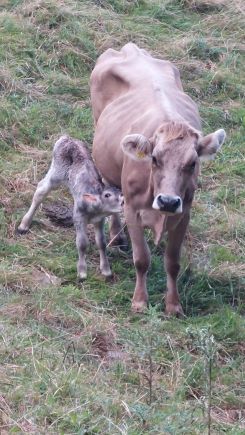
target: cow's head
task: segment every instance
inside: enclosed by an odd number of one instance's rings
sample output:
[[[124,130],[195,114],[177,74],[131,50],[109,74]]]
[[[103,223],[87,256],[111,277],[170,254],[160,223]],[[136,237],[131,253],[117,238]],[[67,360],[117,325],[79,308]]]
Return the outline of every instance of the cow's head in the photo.
[[[152,138],[148,139],[144,136],[140,134],[133,134],[125,136],[121,142],[121,146],[125,154],[136,161],[151,161],[151,177],[154,197],[152,205],[153,209],[161,211],[168,214],[177,214],[182,212],[183,208],[183,202],[188,188],[194,191],[199,167],[199,159],[212,159],[221,147],[225,139],[226,135],[224,130],[220,129],[206,136],[202,137],[200,132],[194,129],[186,123],[166,122],[159,127]]]

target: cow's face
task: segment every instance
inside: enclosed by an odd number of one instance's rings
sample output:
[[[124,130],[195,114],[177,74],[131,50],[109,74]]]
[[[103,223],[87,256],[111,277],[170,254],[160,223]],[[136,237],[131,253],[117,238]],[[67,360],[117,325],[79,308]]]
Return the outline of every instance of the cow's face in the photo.
[[[151,161],[151,179],[154,197],[152,204],[152,208],[167,214],[175,214],[182,213],[183,207],[183,201],[188,188],[194,191],[198,174],[199,158],[212,159],[220,148],[225,140],[225,131],[221,129],[205,137],[201,137],[200,133],[189,126],[185,124],[169,123],[165,123],[157,130],[152,139],[148,140],[145,136],[138,134],[127,135],[122,141],[121,145],[124,153],[137,161]]]

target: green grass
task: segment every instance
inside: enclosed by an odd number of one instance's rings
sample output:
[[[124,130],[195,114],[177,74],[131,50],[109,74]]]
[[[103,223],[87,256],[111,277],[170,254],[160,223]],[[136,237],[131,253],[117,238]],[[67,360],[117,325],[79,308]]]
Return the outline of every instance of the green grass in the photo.
[[[0,122],[0,329],[1,333],[0,350],[0,433],[81,434],[185,434],[207,434],[210,415],[212,434],[245,434],[245,388],[244,384],[245,330],[245,261],[244,133],[245,129],[243,31],[242,3],[213,0],[123,0],[57,1],[3,0],[0,7],[0,97],[1,101]],[[145,315],[134,315],[129,310],[134,287],[134,271],[131,252],[123,255],[113,248],[108,252],[115,279],[107,283],[98,273],[98,254],[93,246],[93,235],[88,255],[89,274],[86,282],[78,285],[76,278],[76,252],[73,229],[59,228],[50,223],[42,210],[37,213],[30,233],[22,237],[16,235],[15,229],[28,206],[37,183],[48,168],[53,143],[58,136],[65,132],[92,143],[93,125],[89,95],[89,76],[98,55],[109,47],[119,48],[130,39],[156,55],[170,59],[179,67],[184,88],[199,105],[205,133],[223,127],[227,132],[227,141],[216,160],[203,165],[192,211],[191,225],[183,248],[182,269],[179,280],[181,300],[187,318],[180,320],[166,318],[163,313],[166,278],[163,272],[162,250],[153,246],[151,235],[147,232],[153,256],[148,281],[151,307]],[[64,192],[51,194],[51,201],[59,195],[69,200]]]

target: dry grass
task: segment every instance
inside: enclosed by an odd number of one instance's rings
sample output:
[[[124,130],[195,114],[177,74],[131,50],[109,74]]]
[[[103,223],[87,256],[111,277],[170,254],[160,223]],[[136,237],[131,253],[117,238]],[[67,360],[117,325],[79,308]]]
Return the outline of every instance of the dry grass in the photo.
[[[206,0],[136,1],[103,0],[89,1],[6,0],[0,5],[1,59],[0,79],[1,101],[0,128],[0,237],[1,362],[0,432],[4,434],[16,432],[27,433],[141,434],[146,433],[205,434],[208,426],[207,404],[211,398],[210,416],[213,434],[227,433],[239,435],[244,434],[244,303],[245,299],[244,248],[244,113],[243,1]],[[94,235],[90,233],[91,247],[88,253],[89,275],[87,282],[78,285],[76,281],[76,252],[73,229],[54,226],[45,216],[45,207],[39,211],[29,234],[24,237],[16,237],[15,229],[30,201],[36,185],[47,169],[55,139],[65,132],[91,142],[93,131],[88,85],[90,72],[98,55],[108,47],[119,48],[130,39],[152,53],[174,61],[180,70],[184,88],[199,105],[205,131],[209,132],[221,127],[227,130],[228,138],[217,160],[203,166],[192,214],[190,230],[184,247],[180,285],[183,306],[189,317],[183,320],[166,319],[160,309],[165,278],[162,272],[162,250],[153,248],[152,265],[149,275],[150,310],[143,316],[130,315],[130,304],[134,283],[134,271],[130,252],[123,255],[115,249],[108,250],[115,278],[108,284],[97,275],[98,256],[93,246]],[[208,342],[216,353],[212,360],[212,390],[209,398],[207,370]],[[71,198],[63,190],[51,195],[50,202],[61,198],[68,204]],[[152,245],[151,234],[147,232],[148,242]]]

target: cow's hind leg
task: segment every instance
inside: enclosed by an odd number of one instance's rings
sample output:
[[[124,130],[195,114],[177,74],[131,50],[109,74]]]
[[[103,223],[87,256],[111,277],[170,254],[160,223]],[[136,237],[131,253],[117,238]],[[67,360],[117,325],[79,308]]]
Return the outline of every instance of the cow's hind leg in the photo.
[[[183,311],[180,303],[178,290],[177,287],[177,279],[180,268],[180,263],[179,265],[181,247],[185,234],[189,221],[189,215],[186,214],[178,225],[173,229],[168,231],[168,241],[165,253],[165,267],[167,275],[167,292],[165,297],[166,313],[170,315],[175,315],[179,316],[183,315]]]
[[[122,250],[127,248],[128,244],[127,245],[127,240],[124,230],[123,232],[123,227],[121,221],[119,213],[118,213],[111,216],[110,221],[109,231],[110,233],[110,245],[113,246],[119,246]]]
[[[134,211],[128,210],[125,207],[125,213],[127,225],[130,237],[132,243],[133,255],[133,259],[136,271],[136,284],[132,302],[132,310],[135,312],[140,312],[144,311],[148,304],[148,295],[146,281],[147,277],[147,273],[150,265],[150,254],[148,246],[146,241],[144,237],[144,229],[142,228],[140,223],[137,219]]]
[[[36,190],[33,197],[31,205],[28,211],[23,218],[18,228],[18,233],[22,234],[26,233],[29,229],[34,215],[37,209],[41,203],[51,190],[57,188],[61,184],[63,180],[55,175],[55,171],[53,166],[51,165],[50,169],[44,178],[39,182]]]
[[[99,250],[100,258],[100,270],[103,276],[109,277],[112,275],[110,267],[106,253],[106,244],[104,232],[104,219],[102,219],[102,220],[95,224],[94,223],[95,233],[95,238],[97,246]]]

